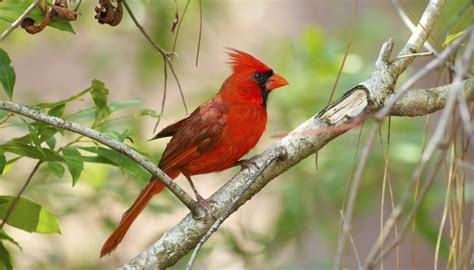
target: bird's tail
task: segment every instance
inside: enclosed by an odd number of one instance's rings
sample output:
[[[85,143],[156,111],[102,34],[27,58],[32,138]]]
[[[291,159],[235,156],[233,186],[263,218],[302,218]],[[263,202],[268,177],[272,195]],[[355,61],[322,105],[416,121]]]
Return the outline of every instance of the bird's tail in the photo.
[[[161,181],[156,178],[152,178],[141,192],[134,202],[132,206],[123,214],[120,222],[117,228],[111,234],[103,245],[100,253],[100,257],[104,256],[111,253],[119,244],[138,215],[139,215],[148,203],[153,196],[163,190],[165,186]]]

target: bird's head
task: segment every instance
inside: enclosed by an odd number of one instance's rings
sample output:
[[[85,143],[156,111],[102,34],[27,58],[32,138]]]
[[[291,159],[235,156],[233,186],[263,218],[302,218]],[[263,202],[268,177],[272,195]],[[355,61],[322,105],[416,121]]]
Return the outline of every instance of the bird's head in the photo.
[[[231,83],[237,85],[238,89],[233,88],[232,91],[237,91],[241,94],[246,96],[251,99],[258,99],[265,108],[268,96],[268,95],[272,90],[283,86],[288,85],[288,81],[256,58],[249,54],[232,48],[228,48],[228,54],[230,58],[229,64],[232,66],[233,73],[229,78],[227,83]]]

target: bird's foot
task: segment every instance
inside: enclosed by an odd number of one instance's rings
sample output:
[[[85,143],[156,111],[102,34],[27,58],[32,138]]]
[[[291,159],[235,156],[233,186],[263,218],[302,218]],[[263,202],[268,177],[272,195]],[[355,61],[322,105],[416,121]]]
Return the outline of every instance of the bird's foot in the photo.
[[[241,170],[246,169],[251,169],[253,168],[258,169],[260,168],[257,163],[256,160],[259,156],[260,155],[256,155],[249,159],[243,159],[236,162],[236,165],[240,165],[241,166]]]
[[[206,214],[206,216],[211,216],[215,219],[217,219],[217,217],[213,209],[212,208],[212,204],[216,203],[215,202],[214,200],[210,199],[204,199],[201,195],[197,194],[196,195],[197,202],[204,211]]]

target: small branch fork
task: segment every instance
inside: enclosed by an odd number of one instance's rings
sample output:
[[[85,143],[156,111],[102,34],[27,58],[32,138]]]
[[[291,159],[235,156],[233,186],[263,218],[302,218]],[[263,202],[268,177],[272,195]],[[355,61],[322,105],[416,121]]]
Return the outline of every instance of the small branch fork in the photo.
[[[123,0],[123,4],[136,26],[144,36],[147,40],[157,51],[157,52],[161,54],[165,63],[169,68],[177,84],[186,114],[188,114],[188,110],[184,95],[182,89],[180,82],[171,61],[171,57],[177,53],[173,52],[168,52],[166,51],[153,41],[143,27],[138,21],[128,4],[127,1]],[[165,77],[167,77],[166,68],[165,71]]]

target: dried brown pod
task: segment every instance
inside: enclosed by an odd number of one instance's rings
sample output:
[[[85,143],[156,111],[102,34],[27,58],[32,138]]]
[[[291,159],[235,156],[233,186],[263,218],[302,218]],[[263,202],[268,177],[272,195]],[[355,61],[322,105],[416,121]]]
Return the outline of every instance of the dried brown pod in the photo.
[[[51,11],[47,11],[42,21],[39,25],[35,25],[35,21],[31,18],[28,17],[24,19],[21,23],[21,27],[27,32],[31,34],[35,34],[40,32],[45,28],[49,21],[51,13],[49,12]]]
[[[114,26],[118,25],[121,21],[123,14],[122,0],[117,0],[117,7],[114,6],[111,2],[111,0],[99,0],[99,6],[95,7],[96,14],[95,17],[101,25],[102,24],[108,24],[112,26]]]
[[[52,5],[48,3],[52,10],[51,13],[51,18],[57,18],[64,19],[68,21],[75,21],[77,18],[78,13],[69,9],[66,0],[58,0]]]

